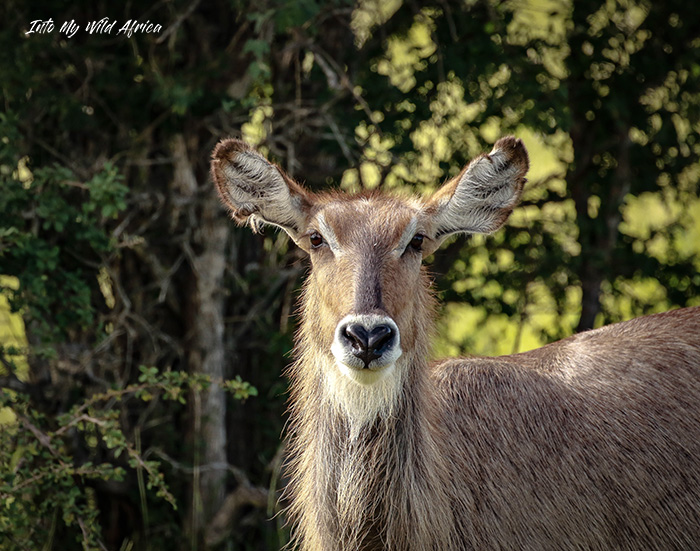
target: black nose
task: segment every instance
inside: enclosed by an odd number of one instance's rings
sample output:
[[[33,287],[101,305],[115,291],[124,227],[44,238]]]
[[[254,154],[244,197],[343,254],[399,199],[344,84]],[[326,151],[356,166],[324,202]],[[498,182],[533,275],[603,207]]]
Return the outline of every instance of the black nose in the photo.
[[[368,368],[370,363],[375,359],[380,358],[394,340],[394,331],[389,325],[381,324],[368,329],[362,325],[357,323],[350,323],[341,333],[351,348],[353,355],[357,357],[363,361],[365,368]]]

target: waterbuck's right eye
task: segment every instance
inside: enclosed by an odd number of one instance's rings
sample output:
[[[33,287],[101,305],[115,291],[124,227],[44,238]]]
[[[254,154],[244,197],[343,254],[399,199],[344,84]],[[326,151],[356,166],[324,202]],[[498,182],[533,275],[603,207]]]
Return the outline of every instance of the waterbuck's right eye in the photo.
[[[421,234],[416,234],[409,243],[409,247],[416,251],[421,251],[422,246],[424,238],[425,237]]]
[[[316,232],[314,232],[310,234],[309,238],[312,249],[316,249],[322,246],[324,242],[324,240],[320,233]]]

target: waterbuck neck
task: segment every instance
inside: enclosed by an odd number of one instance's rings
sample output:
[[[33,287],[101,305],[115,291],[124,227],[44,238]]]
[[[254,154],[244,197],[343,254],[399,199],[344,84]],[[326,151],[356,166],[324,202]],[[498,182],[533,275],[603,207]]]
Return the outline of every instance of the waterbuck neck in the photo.
[[[336,389],[329,390],[322,371],[335,365],[318,366],[304,353],[291,369],[290,464],[291,483],[287,491],[294,496],[289,513],[302,532],[297,535],[305,550],[335,549],[341,540],[345,549],[369,550],[378,549],[413,549],[423,551],[435,551],[454,548],[454,524],[451,501],[445,491],[448,473],[434,436],[440,432],[436,427],[438,420],[424,360],[407,361],[396,368],[404,370],[403,381],[388,408],[385,401],[376,413],[363,409],[347,399],[339,404],[333,397]],[[376,385],[365,389],[366,394],[355,399],[364,398],[371,403],[381,390]],[[316,378],[308,378],[307,369],[316,372]]]

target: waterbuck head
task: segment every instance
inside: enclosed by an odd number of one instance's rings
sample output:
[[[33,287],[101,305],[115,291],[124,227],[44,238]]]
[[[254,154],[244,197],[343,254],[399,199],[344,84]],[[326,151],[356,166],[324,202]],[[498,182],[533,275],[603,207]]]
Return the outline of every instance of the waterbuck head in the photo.
[[[279,168],[243,142],[231,139],[220,142],[213,153],[212,176],[222,199],[239,223],[248,222],[255,230],[265,223],[281,228],[310,256],[312,268],[305,287],[301,336],[304,340],[303,353],[314,355],[312,363],[343,401],[354,392],[356,406],[366,410],[367,416],[375,413],[379,405],[369,406],[371,393],[382,395],[382,404],[391,399],[410,366],[426,362],[431,306],[429,286],[421,260],[434,252],[447,237],[456,233],[491,233],[502,226],[520,197],[528,168],[528,157],[521,140],[509,137],[498,141],[491,152],[478,157],[429,198],[399,198],[376,192],[353,195],[338,193],[312,193],[293,181]]]

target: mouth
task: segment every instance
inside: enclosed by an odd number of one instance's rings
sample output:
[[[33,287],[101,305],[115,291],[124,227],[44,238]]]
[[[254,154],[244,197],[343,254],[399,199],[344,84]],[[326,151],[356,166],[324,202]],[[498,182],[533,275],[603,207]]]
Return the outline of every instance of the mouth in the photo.
[[[390,376],[395,370],[396,364],[394,363],[378,367],[358,368],[352,367],[340,362],[336,362],[339,370],[344,376],[358,384],[366,386],[373,385]]]

